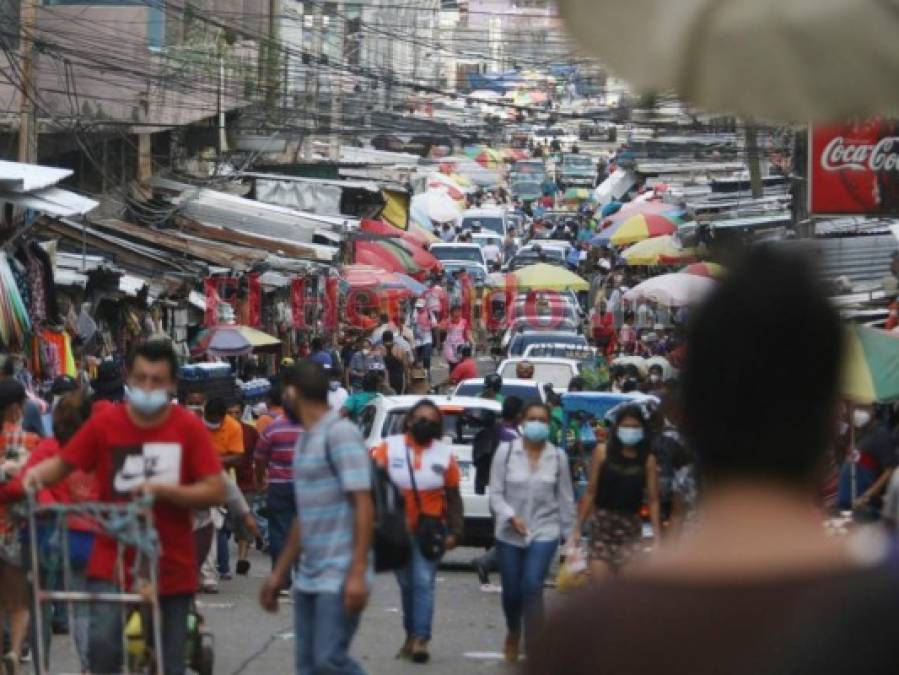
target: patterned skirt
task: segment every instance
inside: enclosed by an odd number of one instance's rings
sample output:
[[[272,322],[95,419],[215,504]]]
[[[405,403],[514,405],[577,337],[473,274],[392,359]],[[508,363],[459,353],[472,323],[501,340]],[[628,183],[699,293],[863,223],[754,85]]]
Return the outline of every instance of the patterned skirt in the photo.
[[[615,568],[622,567],[641,551],[642,523],[638,515],[629,514],[601,509],[597,509],[590,518],[588,528],[590,559],[603,562]]]

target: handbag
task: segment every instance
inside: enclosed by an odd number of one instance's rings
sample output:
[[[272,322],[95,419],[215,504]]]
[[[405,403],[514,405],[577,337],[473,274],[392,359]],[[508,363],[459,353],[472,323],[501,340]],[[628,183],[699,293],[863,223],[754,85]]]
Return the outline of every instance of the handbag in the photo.
[[[412,466],[412,459],[408,444],[406,450],[407,462],[412,490],[418,512],[418,520],[415,530],[415,539],[423,556],[428,560],[437,560],[444,554],[446,543],[446,527],[441,518],[423,513],[421,499],[417,487]]]

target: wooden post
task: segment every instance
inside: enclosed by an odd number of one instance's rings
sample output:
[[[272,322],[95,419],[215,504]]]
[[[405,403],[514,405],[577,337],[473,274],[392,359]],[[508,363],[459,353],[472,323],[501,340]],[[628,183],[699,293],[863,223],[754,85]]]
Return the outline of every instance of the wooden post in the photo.
[[[35,90],[33,68],[34,43],[32,37],[35,31],[37,0],[21,0],[20,11],[20,59],[22,74],[22,80],[20,90],[20,115],[18,155],[18,161],[26,163],[37,163],[37,129],[32,100]]]
[[[143,187],[152,175],[152,164],[151,141],[152,137],[150,133],[140,133],[138,136],[137,181]]]

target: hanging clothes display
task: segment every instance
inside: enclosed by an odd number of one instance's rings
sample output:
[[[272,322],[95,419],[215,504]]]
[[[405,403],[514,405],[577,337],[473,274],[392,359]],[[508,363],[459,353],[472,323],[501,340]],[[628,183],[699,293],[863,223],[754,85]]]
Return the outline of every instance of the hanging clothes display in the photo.
[[[69,335],[64,331],[57,331],[50,329],[45,329],[40,334],[43,377],[50,379],[61,375],[67,375],[74,377],[77,373]]]
[[[31,325],[27,309],[24,304],[6,255],[0,255],[0,337],[7,348],[20,348],[24,346],[26,334],[30,329]]]

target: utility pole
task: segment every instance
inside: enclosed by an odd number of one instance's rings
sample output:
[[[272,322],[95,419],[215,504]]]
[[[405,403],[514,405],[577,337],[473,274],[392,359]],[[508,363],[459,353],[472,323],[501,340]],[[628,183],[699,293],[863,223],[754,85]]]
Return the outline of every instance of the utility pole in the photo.
[[[750,180],[751,192],[753,199],[760,199],[763,195],[763,190],[761,173],[760,158],[757,136],[757,129],[752,121],[746,119],[744,128],[747,158]]]
[[[37,129],[33,99],[36,88],[34,84],[34,68],[33,64],[34,52],[34,45],[32,37],[35,30],[37,0],[21,0],[20,11],[20,59],[22,78],[20,93],[20,114],[18,160],[25,163],[37,163]]]
[[[342,125],[342,90],[343,80],[341,70],[336,68],[331,71],[330,77],[331,83],[331,100],[330,121],[331,127],[330,158],[335,161],[339,160],[340,148],[340,132]],[[335,19],[336,42],[340,52],[340,61],[347,61],[346,44],[346,4],[344,0],[338,0]]]

